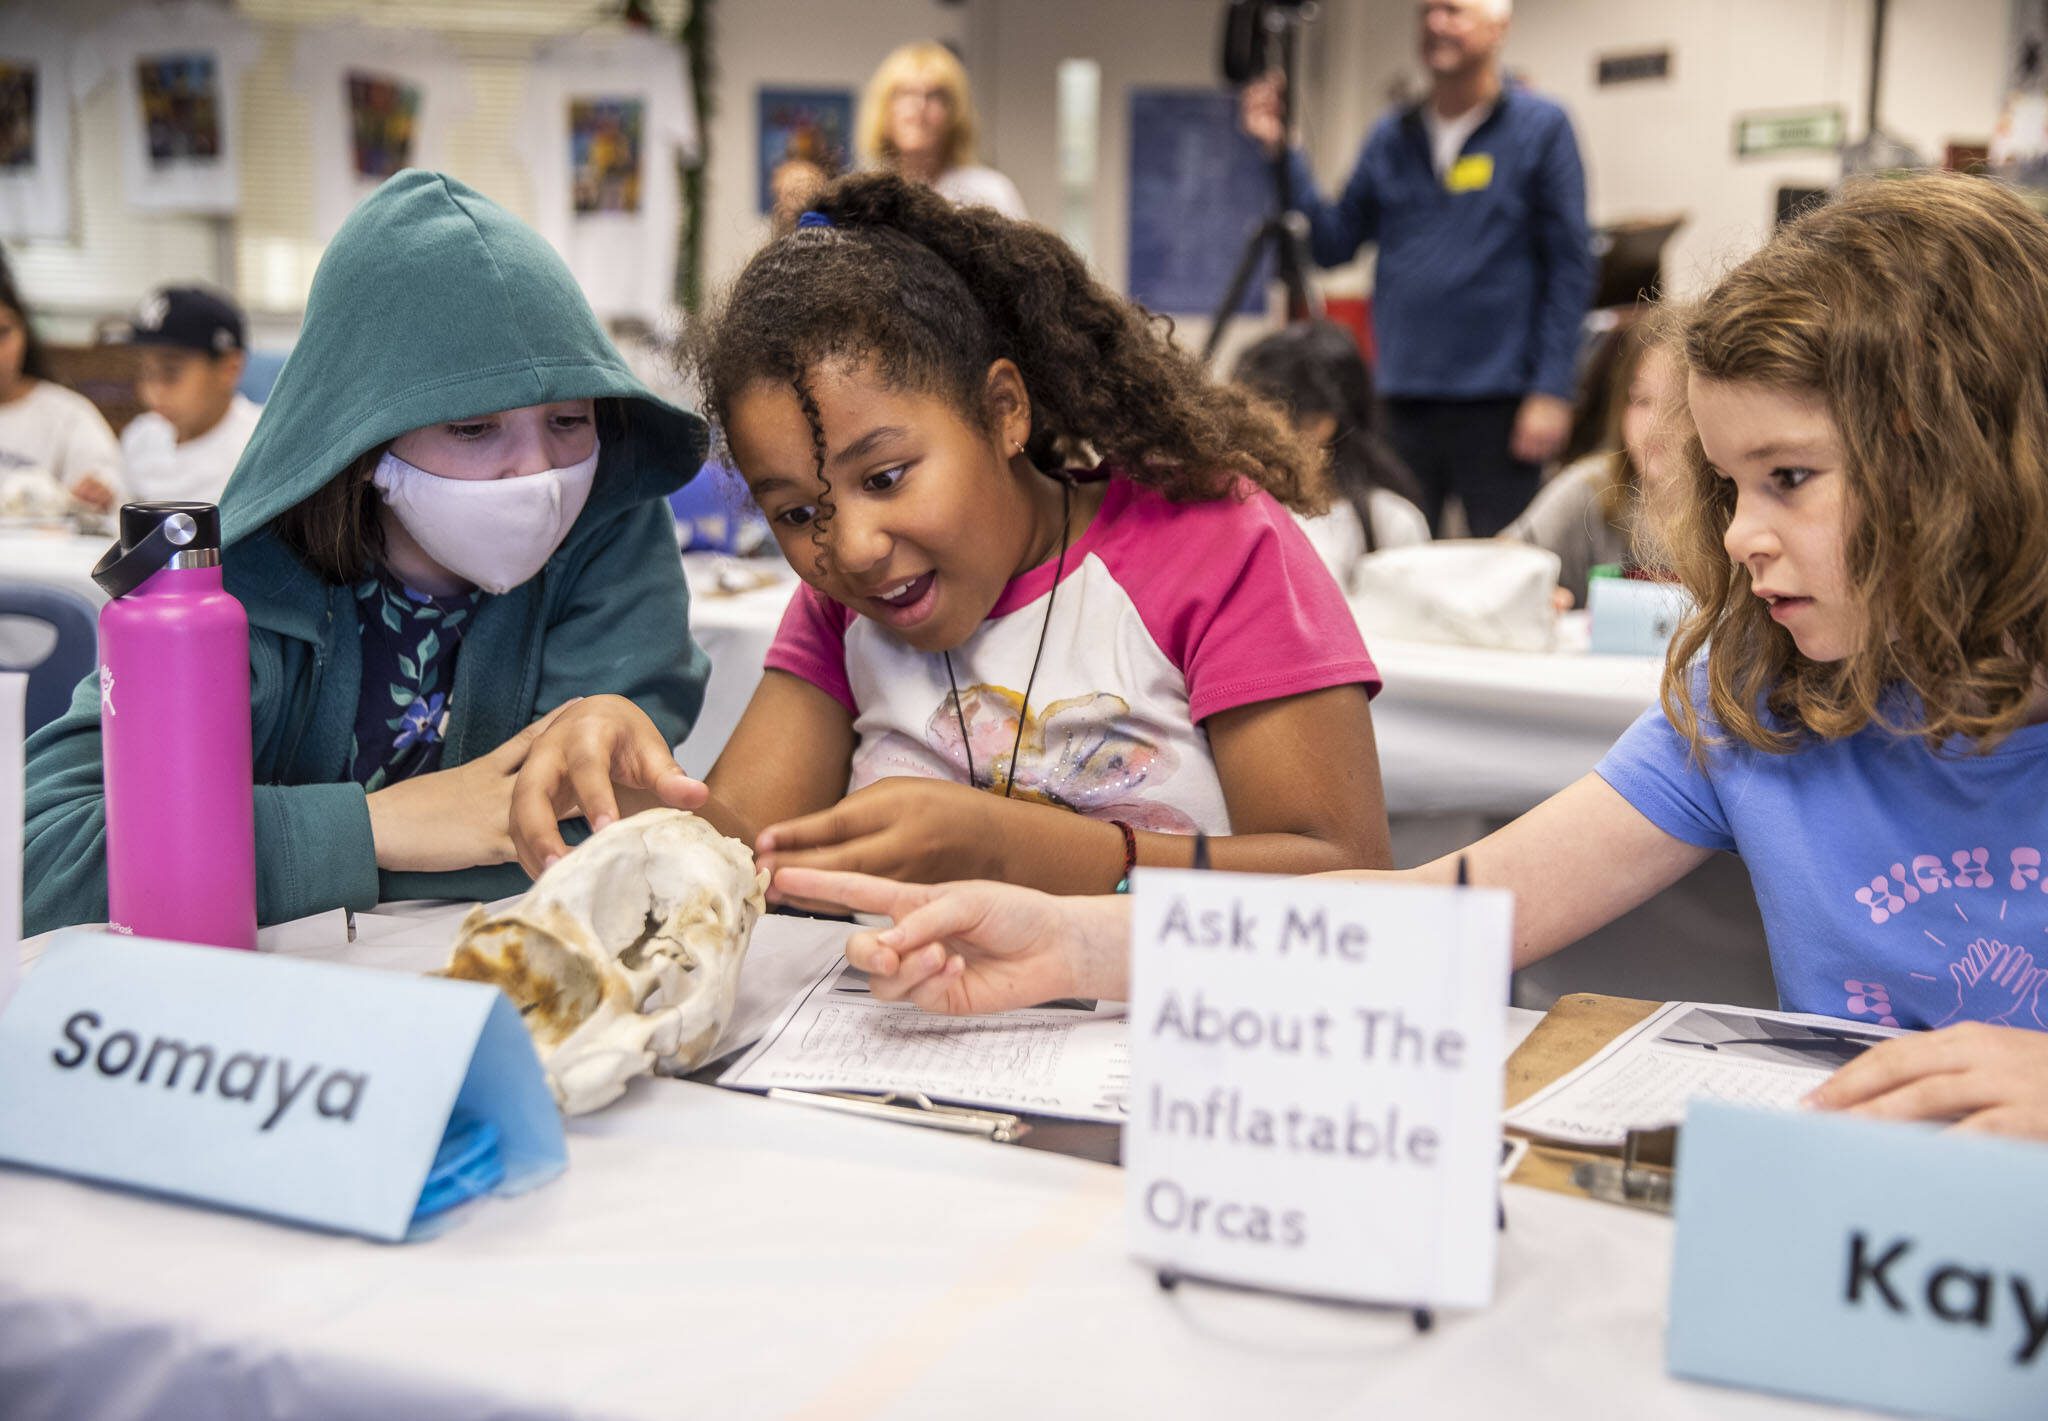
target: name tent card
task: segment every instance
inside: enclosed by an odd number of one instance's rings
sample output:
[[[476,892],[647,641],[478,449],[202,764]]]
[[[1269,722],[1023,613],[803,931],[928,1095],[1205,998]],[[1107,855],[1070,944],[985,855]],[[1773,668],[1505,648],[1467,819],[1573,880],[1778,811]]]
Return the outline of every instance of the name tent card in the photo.
[[[1511,896],[1505,892],[1145,869],[1134,877],[1131,1032],[1133,1095],[1123,1139],[1129,1240],[1137,1257],[1178,1274],[1334,1299],[1415,1306],[1480,1306],[1492,1298],[1496,1255],[1504,1021],[1510,964]]]
[[[500,991],[487,985],[75,930],[58,935],[0,1016],[0,1160],[391,1241],[427,1236],[442,1220],[413,1223],[423,1186],[452,1117],[494,1125],[505,1176],[492,1192],[513,1193],[551,1179],[566,1166],[561,1120],[516,1009]]]
[[[2048,1190],[2048,1145],[1832,1115],[1759,1111],[1697,1101],[1688,1109],[1676,1164],[1676,1232],[1667,1365],[1677,1375],[1911,1414],[1988,1421],[2048,1416],[2048,1235],[2039,1218]]]

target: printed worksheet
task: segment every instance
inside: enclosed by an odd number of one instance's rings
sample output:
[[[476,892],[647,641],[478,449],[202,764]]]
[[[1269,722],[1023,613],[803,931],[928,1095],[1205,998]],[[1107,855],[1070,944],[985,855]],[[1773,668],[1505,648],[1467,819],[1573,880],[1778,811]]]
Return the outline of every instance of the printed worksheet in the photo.
[[[1505,1123],[1532,1135],[1573,1144],[1619,1146],[1630,1129],[1655,1128],[1679,1122],[1690,1099],[1707,1098],[1763,1108],[1792,1109],[1828,1075],[1878,1041],[1901,1032],[1823,1017],[1676,1001],[1666,1005],[1583,1064],[1506,1113]]]
[[[1120,1123],[1127,1117],[1130,1067],[1123,1004],[1068,1000],[986,1017],[948,1017],[923,1013],[910,1004],[878,1001],[869,993],[865,974],[840,960],[826,969],[796,996],[758,1044],[720,1078],[720,1085],[756,1091],[779,1087],[803,1090],[918,1091],[937,1101],[1075,1119]]]

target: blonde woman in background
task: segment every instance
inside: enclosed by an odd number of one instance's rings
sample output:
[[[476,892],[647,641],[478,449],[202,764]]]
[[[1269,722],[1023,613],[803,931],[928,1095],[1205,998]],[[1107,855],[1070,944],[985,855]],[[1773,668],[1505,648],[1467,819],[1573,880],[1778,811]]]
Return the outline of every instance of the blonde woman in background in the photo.
[[[1642,561],[1635,544],[1641,500],[1662,478],[1669,456],[1659,424],[1663,411],[1683,400],[1671,355],[1656,347],[1645,320],[1620,331],[1611,377],[1608,418],[1601,451],[1577,460],[1546,484],[1529,506],[1501,535],[1550,549],[1561,559],[1560,586],[1576,606],[1586,606],[1591,568],[1604,564],[1635,566]]]
[[[900,46],[882,62],[864,91],[857,131],[857,145],[862,162],[929,186],[958,205],[987,206],[1008,217],[1027,221],[1028,215],[1015,185],[999,171],[975,163],[977,123],[965,70],[956,56],[942,44],[926,41]]]

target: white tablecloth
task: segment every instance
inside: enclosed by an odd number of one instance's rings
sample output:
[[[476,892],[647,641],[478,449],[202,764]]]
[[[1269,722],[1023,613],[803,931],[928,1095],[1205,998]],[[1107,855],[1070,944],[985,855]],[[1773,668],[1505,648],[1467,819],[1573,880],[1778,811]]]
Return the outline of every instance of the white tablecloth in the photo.
[[[1051,1154],[786,1105],[683,1082],[642,1080],[614,1108],[570,1123],[568,1174],[522,1198],[482,1200],[444,1237],[389,1247],[0,1167],[0,1415],[29,1418],[276,1417],[532,1418],[1100,1416],[1801,1417],[1843,1413],[1672,1380],[1662,1371],[1671,1222],[1647,1214],[1510,1187],[1496,1303],[1415,1336],[1402,1314],[1311,1305],[1190,1283],[1168,1296],[1124,1253],[1120,1172]],[[288,937],[307,955],[343,953],[315,924]]]
[[[1656,658],[1595,656],[1582,652],[1536,654],[1374,640],[1369,647],[1386,683],[1372,708],[1389,813],[1469,813],[1511,818],[1588,772],[1625,728],[1655,700],[1662,662]],[[686,769],[706,773],[737,722],[761,675],[762,662],[795,583],[782,565],[753,559],[744,566],[781,571],[785,579],[772,586],[732,595],[717,591],[717,572],[733,560],[690,554],[684,559],[692,587],[691,627],[714,666],[703,711],[681,753]]]
[[[1456,812],[1508,817],[1520,813],[1588,771],[1632,720],[1654,701],[1661,663],[1654,658],[1602,657],[1568,651],[1546,655],[1379,641],[1370,646],[1387,684],[1372,708],[1390,814]],[[796,582],[785,566],[771,559],[735,560],[694,553],[683,558],[692,589],[691,632],[711,658],[712,671],[702,712],[680,755],[687,769],[705,774],[730,735],[760,678],[763,659]],[[104,600],[88,574],[105,540],[0,531],[0,580],[12,578],[68,587],[98,602]],[[733,594],[718,590],[720,570],[776,574],[773,585]]]
[[[107,599],[91,578],[91,569],[113,541],[106,537],[86,537],[58,532],[0,530],[0,581],[21,581],[56,586],[78,593],[97,607]]]

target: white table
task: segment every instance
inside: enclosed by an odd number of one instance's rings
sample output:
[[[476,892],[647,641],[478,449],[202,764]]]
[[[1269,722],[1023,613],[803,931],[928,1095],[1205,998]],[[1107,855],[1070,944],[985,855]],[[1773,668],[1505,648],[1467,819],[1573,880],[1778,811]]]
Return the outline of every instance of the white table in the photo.
[[[1659,658],[1594,656],[1581,651],[1538,654],[1376,640],[1368,644],[1386,685],[1372,706],[1389,814],[1481,814],[1504,818],[1521,813],[1586,773],[1642,711],[1655,702],[1662,664]],[[740,565],[781,575],[773,585],[732,595],[717,590],[718,573],[735,565],[733,559],[691,553],[683,558],[692,588],[691,632],[713,661],[703,712],[681,751],[686,769],[707,772],[750,699],[795,580],[783,565],[761,558]]]
[[[107,599],[91,577],[91,569],[112,543],[112,538],[80,536],[62,531],[0,530],[0,581],[30,582],[59,587],[77,593],[97,607]]]
[[[1661,662],[1654,658],[1598,657],[1578,652],[1534,654],[1375,640],[1370,647],[1387,683],[1373,707],[1389,813],[1467,813],[1506,817],[1518,814],[1587,772],[1632,720],[1655,701]],[[778,561],[688,554],[683,559],[692,590],[691,629],[713,664],[703,709],[681,752],[685,767],[702,775],[728,739],[761,676],[764,657],[795,585],[794,576]],[[98,604],[105,599],[89,575],[107,540],[19,531],[0,531],[0,577],[68,587]],[[719,573],[736,569],[775,576],[771,585],[733,594],[718,590]]]
[[[1822,1417],[1844,1412],[1676,1381],[1662,1371],[1671,1225],[1662,1217],[1510,1187],[1496,1303],[1414,1336],[1402,1314],[1311,1305],[1188,1283],[1170,1296],[1123,1253],[1121,1173],[1096,1164],[670,1081],[642,1080],[613,1108],[570,1123],[568,1174],[522,1198],[481,1201],[448,1235],[421,1245],[385,1246],[0,1168],[0,1411],[11,1417],[680,1417],[1235,1416]],[[316,925],[290,938],[307,955],[331,955]],[[1533,1019],[1514,1013],[1512,1039]]]

